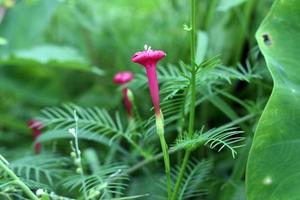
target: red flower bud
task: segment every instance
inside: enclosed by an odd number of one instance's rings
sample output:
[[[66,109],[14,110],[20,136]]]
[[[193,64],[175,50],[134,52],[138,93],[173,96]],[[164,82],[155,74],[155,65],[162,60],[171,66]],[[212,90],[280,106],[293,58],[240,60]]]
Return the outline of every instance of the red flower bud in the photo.
[[[30,127],[33,133],[33,139],[34,141],[38,138],[41,133],[41,131],[40,131],[43,127],[42,123],[36,120],[29,120],[28,123],[29,129]],[[34,147],[35,153],[38,154],[41,152],[41,143],[37,142]]]

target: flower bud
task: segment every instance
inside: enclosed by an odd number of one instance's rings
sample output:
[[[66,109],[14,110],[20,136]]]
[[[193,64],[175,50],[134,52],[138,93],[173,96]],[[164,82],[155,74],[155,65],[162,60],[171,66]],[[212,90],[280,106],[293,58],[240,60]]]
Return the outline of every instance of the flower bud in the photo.
[[[75,159],[76,157],[76,153],[75,152],[71,152],[70,157],[71,155],[71,158]]]
[[[82,170],[79,166],[76,170],[76,173],[81,174],[82,172]]]

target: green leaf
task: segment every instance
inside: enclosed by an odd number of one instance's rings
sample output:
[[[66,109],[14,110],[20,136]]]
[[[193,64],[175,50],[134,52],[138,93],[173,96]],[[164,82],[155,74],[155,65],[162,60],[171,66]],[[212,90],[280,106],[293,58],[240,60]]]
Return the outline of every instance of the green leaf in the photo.
[[[195,160],[190,160],[187,167],[187,171],[186,171],[181,185],[178,199],[181,200],[199,197],[205,193],[204,184],[203,184],[208,178],[212,168],[212,163],[213,162],[204,160],[200,162],[201,161]],[[174,170],[176,175],[178,175],[180,169],[179,168],[175,168]]]
[[[120,117],[117,113],[115,121],[109,114],[107,110],[96,107],[90,108],[85,108],[72,104],[66,104],[61,107],[53,107],[45,108],[42,112],[43,116],[39,118],[43,123],[45,127],[50,125],[54,126],[56,130],[63,129],[67,130],[74,127],[74,120],[73,113],[76,109],[78,116],[78,124],[80,132],[90,132],[99,133],[103,135],[114,134],[113,136],[124,135],[132,130],[132,129],[125,130],[121,123],[117,123],[120,121]]]
[[[104,74],[100,69],[90,66],[87,60],[79,54],[79,53],[76,49],[69,47],[65,46],[49,45],[40,45],[42,46],[37,46],[30,49],[19,50],[15,51],[8,55],[2,56],[0,60],[0,64],[9,64],[27,66],[33,66],[60,67],[80,70],[87,71],[91,71],[100,74]]]
[[[300,193],[299,187],[300,183],[300,162],[299,158],[300,152],[300,137],[299,133],[300,127],[300,76],[299,50],[300,38],[300,27],[299,23],[300,19],[300,1],[296,0],[277,0],[269,14],[263,22],[256,34],[259,46],[265,58],[274,81],[274,85],[272,94],[259,122],[251,149],[248,161],[246,181],[247,189],[247,200],[254,200],[260,199],[269,200],[279,200],[283,199],[294,200],[299,199]]]
[[[85,181],[85,186],[89,195],[89,199],[111,199],[113,198],[104,198],[109,196],[110,197],[114,194],[118,194],[122,195],[127,185],[126,183],[128,180],[128,175],[124,171],[127,167],[123,165],[115,164],[108,165],[103,165],[99,171],[93,174],[89,175],[82,176],[77,174],[71,175],[73,176],[68,176],[63,179],[58,184],[64,188],[70,191],[76,189],[82,191],[83,189],[82,182]]]
[[[108,139],[107,137],[96,133],[85,131],[83,131],[79,130],[78,134],[78,138],[79,140],[83,140],[92,141],[100,144],[105,145],[111,148],[113,147],[117,149],[120,152],[124,154],[126,154],[127,153],[125,149],[118,145],[115,141],[111,141],[109,137]],[[41,142],[41,143],[49,141],[56,140],[65,139],[72,140],[73,137],[68,131],[64,130],[49,130],[51,131],[47,131],[42,134],[37,138],[36,142]]]
[[[202,145],[207,146],[211,149],[216,149],[220,151],[225,148],[229,149],[231,152],[233,158],[235,158],[236,153],[237,155],[236,149],[241,147],[241,141],[245,140],[243,139],[245,138],[240,136],[243,132],[234,127],[232,123],[229,123],[224,125],[220,127],[211,129],[203,133],[203,129],[194,133],[194,136],[191,138],[186,134],[180,137],[176,140],[176,144],[172,148],[179,149],[195,149]]]
[[[69,163],[68,159],[63,157],[58,157],[57,155],[47,154],[39,154],[41,155],[29,156],[25,157],[11,162],[9,166],[17,175],[22,177],[23,178],[28,181],[36,181],[36,183],[38,183],[44,180],[50,184],[51,185],[55,184],[54,180],[60,179],[65,171],[67,171],[63,168],[69,164]]]
[[[2,48],[0,48],[0,54],[9,53],[17,49],[31,47],[44,41],[43,36],[56,10],[59,3],[58,1],[48,0],[44,0],[37,3],[28,4],[26,1],[17,1],[13,8],[6,12],[5,18],[1,24],[0,35],[8,40],[8,44]]]

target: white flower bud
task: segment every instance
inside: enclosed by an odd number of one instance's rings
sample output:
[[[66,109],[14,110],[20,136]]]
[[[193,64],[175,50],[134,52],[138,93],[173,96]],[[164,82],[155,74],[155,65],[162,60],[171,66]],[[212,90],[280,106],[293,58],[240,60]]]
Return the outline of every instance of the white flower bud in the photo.
[[[45,194],[46,193],[42,190],[44,189],[39,189],[36,191],[36,195],[40,197],[41,196]]]
[[[76,132],[75,128],[70,128],[68,131],[69,133],[75,137],[76,137]]]
[[[81,174],[82,173],[82,169],[81,168],[77,168],[76,171],[76,173]]]

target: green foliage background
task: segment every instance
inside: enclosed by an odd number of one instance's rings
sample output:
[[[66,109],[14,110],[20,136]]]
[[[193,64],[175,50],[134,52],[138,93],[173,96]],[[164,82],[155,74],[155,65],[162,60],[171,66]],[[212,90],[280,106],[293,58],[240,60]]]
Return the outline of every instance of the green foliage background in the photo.
[[[170,112],[164,113],[170,124],[166,130],[169,141],[175,148],[202,142],[201,136],[185,143],[175,140],[178,127],[174,121],[178,121],[180,115],[174,120],[169,117],[178,113],[175,107],[167,106],[182,101],[179,95],[169,101],[167,97],[172,89],[170,83],[182,90],[188,82],[179,75],[181,63],[189,63],[189,40],[188,33],[184,28],[184,24],[188,24],[188,6],[186,1],[178,0],[153,0],[149,1],[133,0],[128,1],[120,0],[101,1],[95,0],[17,0],[12,7],[1,6],[5,9],[0,27],[0,151],[7,159],[16,161],[24,155],[32,156],[33,152],[32,134],[26,123],[28,119],[41,115],[40,110],[46,107],[59,106],[63,103],[72,103],[82,106],[106,108],[111,116],[115,116],[115,111],[119,110],[120,120],[124,123],[126,116],[122,103],[120,90],[112,81],[113,74],[121,70],[130,70],[136,72],[136,79],[130,86],[134,93],[141,118],[149,120],[150,128],[146,128],[148,142],[155,146],[156,140],[151,135],[151,105],[143,69],[129,61],[134,52],[143,50],[144,43],[155,49],[163,49],[168,55],[161,63],[159,74],[162,91],[162,109]],[[190,164],[192,172],[208,182],[208,186],[203,189],[203,199],[245,199],[244,182],[244,168],[256,123],[272,90],[272,82],[255,40],[254,35],[259,25],[270,9],[273,0],[234,0],[230,1],[216,0],[197,1],[198,24],[197,65],[207,58],[219,56],[222,67],[216,71],[199,72],[197,91],[199,101],[197,105],[195,125],[198,131],[204,125],[207,130],[232,121],[244,131],[243,137],[247,138],[245,147],[238,149],[236,161],[232,159],[228,150],[219,154],[204,149],[193,154],[194,159]],[[160,191],[151,184],[161,178],[159,167],[161,163],[156,162],[153,166],[146,167],[130,176],[130,186],[126,192],[129,196],[148,193],[159,195]],[[107,145],[110,139],[82,133],[82,149],[90,147],[86,161],[86,166],[96,158],[102,163],[114,158],[105,158],[111,147]],[[56,137],[71,137],[59,130],[48,130],[40,140],[47,142],[47,149],[58,149],[61,164],[69,166],[69,160],[60,155],[67,155],[70,151],[67,140],[60,140]],[[51,183],[53,173],[65,173],[48,170],[47,162],[44,166],[51,179],[44,175],[38,178],[50,188],[55,188]],[[121,145],[113,143],[120,154],[115,160],[123,162],[122,158],[127,156],[129,144]],[[139,158],[136,154],[125,165],[134,165]],[[16,169],[25,166],[28,160],[16,162]],[[196,173],[202,169],[210,171],[210,178],[206,180],[207,174]],[[65,194],[57,188],[56,192],[63,195],[76,195],[75,191]],[[180,152],[172,162],[180,164]],[[185,186],[201,184],[187,181]],[[67,188],[72,187],[72,182],[64,183]],[[43,159],[42,155],[35,160],[37,164]],[[114,165],[103,176],[110,175]],[[97,152],[98,156],[91,156],[92,152]],[[49,119],[43,119],[54,126]],[[206,157],[207,161],[197,162]],[[128,132],[126,128],[120,135]],[[173,172],[177,173],[176,165]],[[215,93],[210,93],[211,88]],[[146,187],[140,188],[140,184]]]

